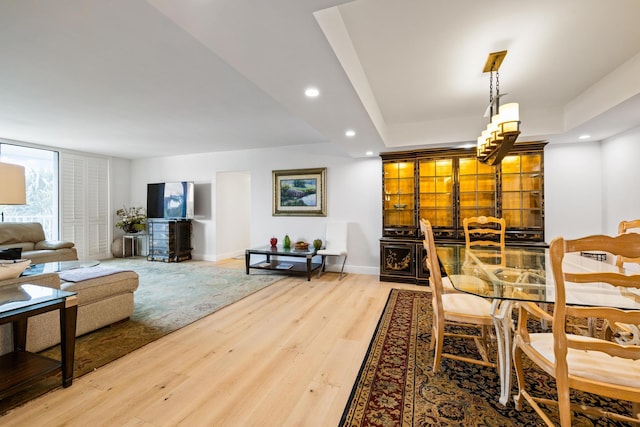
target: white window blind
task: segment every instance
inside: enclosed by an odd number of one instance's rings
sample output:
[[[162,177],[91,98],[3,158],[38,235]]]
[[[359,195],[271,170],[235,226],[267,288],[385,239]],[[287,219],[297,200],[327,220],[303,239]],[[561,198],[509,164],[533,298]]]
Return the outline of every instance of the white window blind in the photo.
[[[109,232],[109,161],[104,159],[65,153],[60,153],[60,184],[61,239],[74,242],[80,259],[101,259],[110,257]]]

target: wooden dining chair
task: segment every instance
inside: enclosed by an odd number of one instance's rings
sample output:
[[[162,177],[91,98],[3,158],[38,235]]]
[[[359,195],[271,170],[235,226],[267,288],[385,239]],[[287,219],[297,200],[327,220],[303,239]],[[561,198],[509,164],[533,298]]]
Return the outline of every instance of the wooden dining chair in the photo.
[[[640,343],[640,325],[636,325],[627,323],[619,323],[611,324],[608,322],[604,322],[602,327],[603,331],[603,336],[607,339],[612,339],[622,344],[627,343]],[[640,219],[626,221],[624,220],[619,223],[618,230],[618,234],[635,233],[640,233]],[[618,254],[615,258],[615,263],[618,268],[624,268],[629,266],[629,264],[634,264],[637,269],[640,269],[640,258],[628,258]]]
[[[432,293],[433,321],[430,349],[434,350],[433,372],[439,372],[441,357],[495,368],[496,364],[490,361],[487,350],[487,343],[490,329],[493,325],[493,320],[490,314],[491,310],[491,304],[487,299],[462,292],[445,292],[443,287],[442,278],[431,225],[427,219],[421,219],[420,226],[424,236],[423,244],[427,252],[427,264],[430,274],[430,284]],[[444,337],[454,337],[474,340],[479,352],[480,358],[475,358],[470,355],[451,354],[443,352]],[[458,333],[445,331],[445,327],[454,325],[479,328],[479,334]]]
[[[504,218],[499,218],[491,216],[478,216],[476,217],[467,217],[463,219],[463,227],[465,235],[465,242],[467,247],[478,246],[490,246],[504,248],[506,236],[506,222]]]
[[[618,234],[635,233],[640,233],[640,218],[635,220],[626,221],[624,220],[619,223],[618,230]],[[616,255],[616,266],[623,267],[625,263],[635,263],[640,265],[640,258],[631,258],[625,257],[621,255]]]
[[[504,253],[506,242],[506,222],[504,218],[499,218],[491,216],[463,217],[463,225],[466,247],[470,249],[475,249],[475,254],[486,264],[493,264],[497,267],[506,265],[506,261]],[[484,248],[488,249],[486,251],[478,252]]]
[[[626,422],[640,423],[640,345],[624,345],[599,338],[566,333],[567,317],[582,319],[597,318],[615,322],[640,323],[640,311],[601,307],[570,306],[566,304],[567,284],[577,290],[593,283],[608,284],[622,288],[620,298],[624,298],[624,292],[640,290],[640,275],[626,275],[622,272],[568,272],[563,270],[563,260],[565,253],[597,250],[632,258],[640,257],[640,234],[631,233],[614,237],[599,235],[574,240],[554,239],[549,249],[556,294],[553,315],[549,315],[534,304],[520,303],[518,324],[515,335],[513,355],[519,390],[514,399],[518,411],[522,408],[523,397],[530,404],[547,425],[553,426],[548,410],[544,411],[540,405],[557,405],[561,427],[571,427],[571,410]],[[526,388],[525,374],[523,366],[523,354],[556,380],[557,400],[532,395]],[[611,398],[632,402],[632,414],[619,414],[585,404],[571,404],[570,389],[579,390]],[[541,318],[547,318],[552,324],[552,333],[532,333],[527,328],[527,321],[531,315]]]

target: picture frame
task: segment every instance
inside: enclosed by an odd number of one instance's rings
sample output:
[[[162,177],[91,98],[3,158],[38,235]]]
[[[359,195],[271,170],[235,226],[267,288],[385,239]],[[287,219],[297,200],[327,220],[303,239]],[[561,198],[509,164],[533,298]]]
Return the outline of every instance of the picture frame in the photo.
[[[275,170],[272,173],[273,189],[273,216],[326,216],[326,168],[310,168],[309,169]]]

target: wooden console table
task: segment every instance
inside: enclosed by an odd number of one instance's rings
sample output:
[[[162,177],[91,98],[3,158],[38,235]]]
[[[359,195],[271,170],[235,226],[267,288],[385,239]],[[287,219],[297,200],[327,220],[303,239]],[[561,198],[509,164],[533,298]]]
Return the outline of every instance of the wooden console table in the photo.
[[[317,256],[316,251],[313,247],[305,250],[299,250],[292,248],[284,248],[280,246],[264,246],[255,248],[245,250],[246,272],[248,275],[250,268],[277,271],[284,274],[305,274],[310,282],[311,274],[322,266],[322,263],[313,263],[313,258]],[[263,255],[266,256],[256,263],[251,264],[251,255]],[[284,260],[278,257],[305,258],[304,262],[292,260]]]
[[[76,293],[30,284],[17,284],[9,286],[0,287],[0,324],[12,323],[14,351],[0,356],[0,398],[11,394],[47,376],[62,372],[62,387],[68,387],[72,385],[75,347],[75,338],[77,314],[77,300]],[[61,360],[59,361],[26,351],[27,321],[29,317],[59,309],[60,317],[61,349]]]

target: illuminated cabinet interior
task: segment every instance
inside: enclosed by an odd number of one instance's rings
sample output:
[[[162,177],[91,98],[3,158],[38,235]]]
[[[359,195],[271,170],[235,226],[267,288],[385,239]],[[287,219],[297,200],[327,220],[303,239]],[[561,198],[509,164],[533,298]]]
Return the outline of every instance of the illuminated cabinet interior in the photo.
[[[436,240],[464,242],[463,218],[482,215],[504,217],[507,223],[507,245],[544,245],[544,198],[543,151],[545,143],[518,143],[498,166],[490,166],[477,161],[475,150],[463,149],[434,149],[381,154],[382,162],[382,204],[383,228],[380,243],[380,280],[416,283],[428,283],[428,271],[424,263],[425,256],[419,226],[419,218],[426,218],[431,222]]]
[[[383,175],[384,198],[383,205],[385,226],[413,227],[414,221],[413,215],[415,200],[415,161],[407,162],[400,161],[385,163]]]

